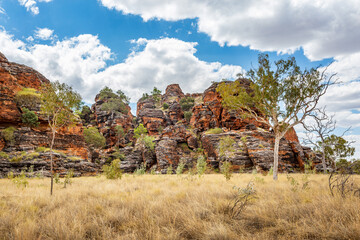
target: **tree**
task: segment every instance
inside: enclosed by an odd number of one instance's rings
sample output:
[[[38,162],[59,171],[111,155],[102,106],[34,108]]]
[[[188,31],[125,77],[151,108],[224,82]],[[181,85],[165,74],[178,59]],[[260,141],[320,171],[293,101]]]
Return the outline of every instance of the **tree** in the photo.
[[[346,161],[346,158],[353,156],[355,152],[355,148],[350,145],[354,142],[350,142],[346,140],[341,136],[337,136],[333,134],[325,139],[324,141],[326,158],[329,159],[336,165],[337,162]]]
[[[124,103],[129,104],[130,100],[130,97],[126,96],[124,92],[120,90],[119,90],[116,92],[119,97]]]
[[[41,112],[46,115],[47,119],[51,132],[52,137],[50,144],[50,156],[51,160],[50,164],[51,172],[51,188],[50,193],[52,196],[53,190],[53,150],[55,139],[56,134],[59,129],[70,125],[75,123],[79,120],[77,116],[72,111],[80,108],[81,102],[81,96],[75,91],[71,87],[64,83],[60,83],[59,80],[51,83],[46,83],[42,85],[41,94]]]
[[[153,98],[157,103],[160,102],[161,98],[161,90],[160,90],[156,87],[154,87],[151,93],[151,94],[153,97]]]
[[[302,122],[315,110],[319,100],[326,92],[328,88],[333,82],[333,78],[335,74],[329,76],[325,73],[327,68],[321,72],[317,69],[313,68],[309,70],[301,70],[293,57],[286,60],[280,60],[275,62],[275,68],[270,62],[267,54],[260,54],[258,58],[259,65],[257,69],[252,69],[246,73],[250,80],[250,88],[246,90],[244,81],[226,82],[221,82],[217,88],[222,98],[222,102],[225,107],[241,111],[245,116],[254,118],[258,121],[267,125],[271,128],[275,135],[274,148],[274,164],[273,179],[277,181],[278,175],[278,162],[279,144],[281,139],[289,129]]]
[[[151,151],[154,151],[155,146],[154,139],[153,137],[149,136],[148,137],[147,130],[143,125],[144,124],[140,124],[134,131],[134,137],[137,139],[136,144],[136,145],[140,147],[142,153],[142,157],[144,161],[145,159],[145,153],[147,149]]]
[[[91,158],[93,158],[94,149],[97,148],[102,148],[105,146],[106,142],[106,140],[104,136],[99,132],[97,128],[93,127],[89,127],[89,128],[84,129],[83,134],[85,142],[89,145],[90,150],[91,154]]]
[[[336,142],[341,142],[339,138],[335,138],[333,134],[331,134],[336,128],[336,122],[334,119],[334,115],[329,116],[327,115],[324,107],[323,109],[317,109],[311,116],[314,121],[312,124],[307,123],[303,122],[303,125],[306,131],[307,138],[304,141],[305,144],[310,144],[314,146],[315,150],[321,153],[322,157],[323,172],[326,173],[327,171],[326,164],[326,160],[329,160],[328,155],[329,155],[328,150],[336,146],[333,145],[339,144]],[[349,128],[339,137],[341,137],[351,128]]]
[[[24,108],[22,109],[23,113],[21,117],[22,122],[27,126],[31,128],[31,127],[35,127],[39,126],[38,117],[34,112],[29,110],[30,109]]]
[[[123,127],[121,125],[117,125],[116,127],[115,125],[115,131],[117,139],[117,141],[118,147],[120,144],[120,139],[124,137],[125,136],[125,132]]]

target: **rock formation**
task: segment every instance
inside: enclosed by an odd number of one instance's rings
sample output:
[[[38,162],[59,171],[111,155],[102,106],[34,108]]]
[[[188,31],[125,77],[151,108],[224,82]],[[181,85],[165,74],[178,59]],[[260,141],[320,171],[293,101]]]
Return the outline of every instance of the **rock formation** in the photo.
[[[76,175],[94,174],[101,169],[101,165],[110,163],[114,159],[121,159],[121,169],[126,172],[132,172],[141,167],[165,173],[170,166],[175,170],[180,161],[184,163],[187,169],[195,166],[198,157],[204,155],[212,168],[217,169],[224,160],[231,161],[234,171],[251,171],[255,168],[259,171],[267,171],[272,167],[274,136],[268,126],[253,119],[245,118],[241,111],[227,110],[222,105],[220,96],[216,90],[218,83],[214,83],[202,93],[184,94],[178,84],[172,84],[167,87],[164,94],[159,96],[145,96],[137,102],[137,117],[133,116],[127,103],[117,94],[108,89],[106,95],[103,90],[96,96],[95,101],[91,108],[85,107],[81,113],[82,123],[73,128],[64,128],[57,136],[54,148],[61,151],[56,154],[55,167],[57,172],[65,175],[66,169],[74,169]],[[48,152],[34,153],[35,148],[48,146],[49,134],[46,122],[41,118],[40,107],[36,105],[34,109],[40,117],[40,126],[33,129],[23,126],[21,122],[22,107],[15,101],[16,93],[24,88],[31,88],[39,90],[43,83],[48,83],[47,79],[39,73],[28,67],[10,62],[0,53],[0,132],[11,126],[15,127],[14,140],[11,144],[0,137],[0,177],[5,175],[10,171],[18,172],[22,169],[32,166],[35,172],[45,171],[45,175],[49,175]],[[279,166],[280,170],[290,172],[301,171],[306,163],[312,160],[313,167],[321,166],[318,156],[312,152],[310,148],[301,146],[294,129],[291,129],[280,142]],[[82,132],[84,127],[96,127],[106,140],[106,145],[104,149],[97,149],[92,157],[95,163],[88,161],[89,152],[83,137]],[[134,137],[134,130],[140,123],[146,127],[149,135],[153,137],[155,145],[154,149],[143,148]],[[230,137],[234,142],[233,146],[235,151],[227,156],[219,156],[219,141],[225,137]],[[249,91],[250,82],[246,79],[238,79],[244,88]]]

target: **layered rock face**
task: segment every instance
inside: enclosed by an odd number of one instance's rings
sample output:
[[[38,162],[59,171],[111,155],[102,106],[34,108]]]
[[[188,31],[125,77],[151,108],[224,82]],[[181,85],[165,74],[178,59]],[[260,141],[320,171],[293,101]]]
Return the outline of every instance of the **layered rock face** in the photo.
[[[1,138],[0,145],[0,150],[6,153],[29,152],[33,151],[39,147],[48,147],[50,142],[50,134],[47,123],[40,113],[40,106],[36,105],[32,107],[38,115],[40,123],[39,127],[32,129],[23,125],[21,120],[22,110],[16,101],[16,97],[17,93],[25,88],[39,90],[42,84],[50,82],[42,75],[33,69],[23,65],[9,62],[4,55],[0,54],[0,131],[2,132],[9,127],[14,127],[13,141],[8,142]],[[88,151],[82,133],[82,124],[73,127],[61,129],[58,133],[55,140],[55,148],[61,151],[68,156],[75,156],[85,160],[88,156]],[[27,162],[21,163],[13,163],[6,159],[0,157],[1,166],[8,166],[1,169],[11,169],[17,172]],[[43,156],[43,162],[39,163],[45,170],[49,169],[49,164]],[[79,164],[73,162],[75,170],[80,169],[83,163],[79,160]],[[74,174],[81,174],[79,171]],[[84,169],[83,173],[87,172]]]
[[[274,137],[268,126],[253,119],[245,118],[241,111],[227,110],[221,104],[221,98],[216,89],[219,83],[214,83],[202,93],[184,94],[178,84],[172,84],[167,87],[163,95],[149,96],[139,100],[137,104],[137,117],[132,116],[129,105],[123,101],[120,94],[116,94],[111,91],[106,94],[101,93],[96,96],[95,103],[82,114],[83,123],[71,128],[65,128],[58,132],[54,147],[65,154],[56,157],[55,170],[63,175],[66,169],[73,168],[76,175],[94,174],[101,169],[102,164],[107,164],[116,158],[121,158],[121,168],[126,172],[132,172],[142,167],[160,172],[165,174],[169,167],[176,168],[180,162],[185,164],[186,169],[194,167],[199,157],[205,156],[209,165],[217,170],[223,161],[231,161],[234,171],[251,171],[255,168],[259,171],[268,171],[273,165],[273,153]],[[33,160],[21,155],[23,151],[36,155],[34,151],[38,146],[47,147],[50,135],[45,120],[40,118],[41,124],[37,129],[31,129],[23,126],[21,122],[21,109],[15,101],[16,93],[24,88],[30,88],[39,89],[43,83],[48,83],[47,79],[31,68],[13,63],[9,63],[5,57],[0,54],[0,132],[10,126],[15,127],[14,142],[10,143],[0,137],[0,149],[9,156],[0,156],[0,176],[4,176],[11,169],[17,172],[32,165],[35,171],[45,170],[45,175],[49,174],[48,153],[42,153]],[[309,149],[300,145],[295,131],[292,128],[280,142],[279,163],[280,171],[294,172],[302,170],[306,162],[312,159],[313,167],[320,167],[320,158]],[[82,133],[84,127],[96,127],[106,140],[106,145],[104,149],[99,149],[92,154],[92,161],[97,163],[90,163],[88,151]],[[134,130],[139,124],[143,124],[155,143],[154,149],[145,148],[141,143],[134,138]],[[234,152],[220,157],[219,144],[223,138],[232,138]],[[250,82],[246,79],[238,79],[243,87],[249,91]],[[39,114],[39,105],[34,109]],[[123,133],[119,135],[119,126]]]

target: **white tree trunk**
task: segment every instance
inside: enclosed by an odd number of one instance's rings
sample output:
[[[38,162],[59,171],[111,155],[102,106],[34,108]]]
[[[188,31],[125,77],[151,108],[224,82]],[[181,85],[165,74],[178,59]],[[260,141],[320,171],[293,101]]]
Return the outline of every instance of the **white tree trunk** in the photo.
[[[278,164],[279,152],[279,148],[280,138],[281,140],[280,136],[275,135],[277,136],[275,136],[274,151],[274,157],[273,174],[273,179],[276,180],[278,179]]]
[[[327,173],[326,166],[325,156],[326,158],[325,153],[325,147],[323,143],[322,150],[322,159],[323,171],[325,175]]]
[[[52,196],[53,192],[53,174],[54,176],[53,171],[53,149],[55,137],[56,132],[54,131],[56,130],[52,130],[52,139],[50,147],[50,156],[51,160],[50,164],[51,180],[51,188],[50,193]]]

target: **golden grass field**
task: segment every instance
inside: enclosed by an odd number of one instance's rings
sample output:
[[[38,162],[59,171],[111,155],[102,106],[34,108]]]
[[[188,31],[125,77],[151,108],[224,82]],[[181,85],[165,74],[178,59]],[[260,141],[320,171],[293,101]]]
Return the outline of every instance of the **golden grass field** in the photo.
[[[19,188],[9,179],[0,179],[0,239],[161,239],[360,239],[360,199],[353,197],[343,199],[338,196],[330,196],[327,183],[328,175],[310,175],[310,181],[308,190],[302,190],[302,174],[292,174],[300,186],[295,190],[285,175],[279,175],[279,182],[273,182],[272,177],[259,174],[234,174],[231,180],[227,182],[221,174],[209,174],[202,177],[193,177],[170,175],[143,175],[139,176],[125,175],[121,180],[109,180],[104,177],[86,177],[73,179],[73,183],[65,189],[60,185],[55,185],[54,196],[49,196],[50,179],[30,179],[28,188]],[[238,218],[230,218],[227,205],[233,201],[234,191],[233,186],[245,187],[250,180],[254,180],[257,197],[241,214]]]

